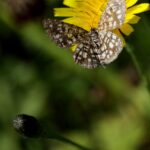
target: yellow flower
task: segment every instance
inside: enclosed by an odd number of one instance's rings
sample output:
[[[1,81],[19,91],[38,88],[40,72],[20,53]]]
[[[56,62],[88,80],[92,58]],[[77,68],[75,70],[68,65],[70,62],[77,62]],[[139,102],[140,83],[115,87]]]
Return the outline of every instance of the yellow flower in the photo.
[[[64,0],[63,4],[69,7],[64,8],[56,8],[54,9],[55,13],[55,16],[60,17],[67,17],[63,21],[80,27],[88,31],[89,31],[93,28],[97,28],[101,17],[107,5],[109,0],[68,0]],[[133,27],[129,24],[137,24],[140,19],[140,17],[135,14],[137,14],[150,10],[150,4],[148,3],[144,3],[136,5],[134,4],[136,4],[138,0],[126,0],[126,14],[125,21],[121,27],[118,27],[120,28],[113,31],[120,36],[120,37],[124,42],[125,43],[124,39],[120,32],[120,31],[124,34],[128,36],[129,35],[134,31]]]
[[[63,3],[65,5],[69,7],[63,8],[55,8],[54,11],[56,17],[68,17],[62,21],[72,24],[80,27],[90,32],[91,28],[97,28],[98,26],[99,21],[107,5],[108,1],[109,0],[64,0]]]

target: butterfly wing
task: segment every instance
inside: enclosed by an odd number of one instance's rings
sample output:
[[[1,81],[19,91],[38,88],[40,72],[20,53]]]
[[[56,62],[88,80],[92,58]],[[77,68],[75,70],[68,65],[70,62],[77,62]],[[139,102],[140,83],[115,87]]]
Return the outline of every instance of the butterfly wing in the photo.
[[[121,51],[123,47],[123,45],[122,41],[117,35],[112,32],[108,31],[109,32],[103,31],[100,32],[100,31],[96,29],[93,29],[86,37],[82,43],[78,45],[75,52],[74,53],[74,61],[82,66],[86,68],[94,68],[100,66],[102,66],[108,64],[116,59]]]
[[[101,56],[100,54],[99,59],[102,64],[108,64],[115,60],[118,56],[122,50],[123,48],[123,43],[122,41],[117,35],[110,31],[106,32],[107,31],[101,31],[103,32],[99,32],[99,37],[100,41],[102,44],[100,49],[101,53],[100,51]]]
[[[97,27],[101,30],[111,30],[115,29],[119,27],[124,23],[125,17],[126,8],[126,4],[125,0],[109,0],[109,1],[103,14],[101,18],[99,23],[99,27]]]
[[[89,32],[86,31],[76,26],[69,24],[56,20],[52,20],[48,19],[44,21],[44,26],[49,36],[55,43],[61,47],[70,48],[73,44],[77,45],[73,55],[74,59],[75,62],[86,68],[93,68],[107,64],[108,64],[116,59],[123,48],[123,44],[122,41],[117,35],[110,31],[119,27],[123,24],[125,17],[125,10],[126,12],[125,4],[125,0],[109,0],[108,4],[103,14],[99,23],[98,29],[93,29]]]
[[[51,39],[59,46],[63,48],[70,48],[73,44],[77,43],[83,39],[85,34],[88,32],[84,30],[83,29],[73,25],[57,20],[56,20],[47,19],[43,21],[43,24],[44,28],[46,31],[50,39]]]

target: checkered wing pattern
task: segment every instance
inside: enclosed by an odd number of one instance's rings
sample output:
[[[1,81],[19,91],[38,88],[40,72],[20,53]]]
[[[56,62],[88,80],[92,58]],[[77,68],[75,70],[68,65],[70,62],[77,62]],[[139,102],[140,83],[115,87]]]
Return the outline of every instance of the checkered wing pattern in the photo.
[[[84,67],[87,68],[93,68],[111,63],[112,61],[116,59],[123,48],[123,45],[122,40],[114,33],[110,31],[119,27],[123,24],[125,17],[126,6],[125,5],[125,0],[109,0],[108,4],[100,20],[99,25],[97,29],[93,29],[89,32],[88,32],[83,29],[73,25],[69,24],[56,20],[52,20],[50,19],[44,20],[43,25],[47,32],[49,37],[59,46],[65,48],[69,48],[73,45],[76,45],[76,48],[73,54],[73,56],[75,63],[79,64]]]
[[[109,0],[109,1],[103,14],[100,20],[99,25],[99,30],[112,30],[117,28],[121,26],[123,23],[125,19],[126,5],[125,0]]]
[[[43,21],[43,24],[44,28],[46,31],[50,39],[52,39],[59,47],[66,48],[70,48],[73,44],[77,43],[82,40],[87,33],[87,31],[83,30],[83,29],[73,25],[65,23],[61,21],[57,20],[56,20],[47,19]]]
[[[100,32],[98,31],[100,30],[94,29],[86,36],[83,42],[78,45],[76,50],[74,54],[74,59],[76,63],[86,68],[94,68],[99,66],[103,66],[110,63],[111,62],[117,58],[123,47],[123,45],[122,40],[113,33],[109,31],[108,32],[104,31]]]
[[[109,0],[109,1],[99,23],[98,29],[91,30],[91,32],[89,32],[88,36],[85,37],[81,44],[78,45],[76,50],[74,54],[74,58],[75,62],[87,68],[96,68],[94,67],[105,65],[110,63],[116,59],[123,48],[123,45],[122,40],[114,33],[110,31],[119,27],[124,23],[125,17],[126,7],[125,0]]]

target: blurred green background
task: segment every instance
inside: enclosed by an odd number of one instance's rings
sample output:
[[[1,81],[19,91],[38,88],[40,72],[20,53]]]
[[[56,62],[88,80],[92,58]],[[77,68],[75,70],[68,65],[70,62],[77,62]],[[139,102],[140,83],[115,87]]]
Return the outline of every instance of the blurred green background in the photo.
[[[22,138],[14,130],[12,126],[12,119],[18,114],[28,114],[37,117],[45,127],[48,132],[55,131],[66,137],[94,150],[150,150],[150,94],[149,96],[150,87],[150,13],[139,14],[142,18],[140,22],[134,26],[135,31],[131,36],[126,38],[128,45],[128,50],[124,48],[118,59],[105,68],[99,68],[91,70],[85,69],[74,64],[71,53],[67,50],[60,49],[52,42],[47,37],[42,25],[42,18],[52,17],[53,13],[52,8],[61,6],[62,0],[49,0],[45,1],[39,0],[11,0],[5,1],[1,0],[0,3],[0,150],[74,150],[78,149],[64,143],[52,140],[35,140]],[[140,2],[146,2],[141,0]]]

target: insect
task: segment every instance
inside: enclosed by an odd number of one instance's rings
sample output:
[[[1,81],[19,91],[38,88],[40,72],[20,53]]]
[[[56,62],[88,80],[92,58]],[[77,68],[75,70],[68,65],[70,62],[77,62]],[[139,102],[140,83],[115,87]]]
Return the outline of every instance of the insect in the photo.
[[[73,45],[76,45],[75,51],[73,52],[73,56],[75,63],[79,64],[84,67],[87,68],[96,68],[96,67],[105,65],[110,63],[116,59],[123,48],[123,43],[121,39],[112,31],[116,29],[122,25],[124,21],[125,17],[126,8],[125,4],[125,0],[109,0],[109,1],[103,13],[98,25],[98,28],[94,28],[89,32],[77,26],[62,22],[62,21],[57,20],[45,19],[43,24],[45,29],[47,32],[49,37],[59,46],[63,48],[69,48]]]

